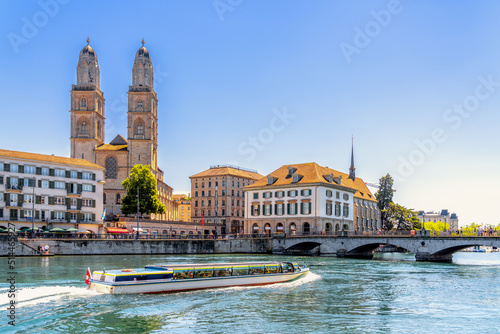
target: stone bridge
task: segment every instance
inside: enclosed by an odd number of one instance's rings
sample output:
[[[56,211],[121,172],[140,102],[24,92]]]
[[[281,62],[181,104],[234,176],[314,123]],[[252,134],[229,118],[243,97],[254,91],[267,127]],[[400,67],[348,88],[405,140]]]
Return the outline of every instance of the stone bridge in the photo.
[[[368,236],[370,237],[356,236],[341,237],[335,236],[301,236],[299,237],[288,237],[286,238],[274,237],[272,241],[272,251],[276,254],[305,254],[336,255],[337,257],[370,259],[373,258],[373,252],[382,245],[390,245],[402,248],[410,252],[414,253],[417,261],[451,262],[453,254],[462,249],[474,246],[490,246],[500,248],[500,237],[440,237],[418,236]]]

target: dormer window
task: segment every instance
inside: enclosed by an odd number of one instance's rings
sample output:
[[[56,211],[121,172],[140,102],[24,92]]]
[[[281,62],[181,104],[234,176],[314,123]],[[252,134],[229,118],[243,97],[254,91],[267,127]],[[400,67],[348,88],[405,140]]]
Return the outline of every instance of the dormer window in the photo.
[[[288,174],[286,178],[289,178],[293,176],[293,175],[297,170],[298,169],[291,167],[293,166],[289,166],[288,169]]]
[[[334,179],[333,174],[334,173],[330,173],[332,174],[326,175],[323,176],[326,181],[332,183]]]
[[[296,183],[300,181],[301,180],[303,176],[295,173],[292,176],[292,183]]]
[[[268,178],[268,185],[271,185],[277,181],[277,178],[269,175]]]

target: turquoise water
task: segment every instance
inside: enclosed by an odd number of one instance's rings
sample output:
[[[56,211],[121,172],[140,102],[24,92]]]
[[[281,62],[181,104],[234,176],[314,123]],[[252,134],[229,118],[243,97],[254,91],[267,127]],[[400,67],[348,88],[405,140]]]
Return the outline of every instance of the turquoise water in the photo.
[[[500,253],[456,253],[452,264],[416,263],[412,254],[378,254],[375,260],[338,259],[333,257],[300,257],[232,255],[219,256],[197,255],[169,256],[95,256],[36,258],[18,258],[16,264],[17,294],[16,327],[7,326],[7,317],[1,317],[0,333],[248,333],[500,333]],[[305,278],[293,282],[261,287],[240,287],[156,295],[103,295],[88,291],[84,282],[87,266],[93,270],[141,267],[147,264],[268,260],[293,260],[309,265],[312,273]],[[0,303],[4,314],[8,302],[7,293],[8,283],[0,283]],[[6,269],[8,259],[0,258]]]

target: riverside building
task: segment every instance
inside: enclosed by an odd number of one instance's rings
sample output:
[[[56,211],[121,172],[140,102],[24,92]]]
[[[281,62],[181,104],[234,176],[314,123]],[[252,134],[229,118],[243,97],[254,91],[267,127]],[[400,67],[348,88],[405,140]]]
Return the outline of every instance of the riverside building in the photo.
[[[326,234],[337,234],[343,231],[359,233],[378,230],[380,226],[380,213],[375,199],[361,178],[355,178],[353,163],[349,175],[314,163],[284,165],[262,179],[244,188],[245,198],[245,233],[265,234],[278,233],[285,233],[289,235]]]
[[[458,230],[458,218],[456,213],[450,213],[448,209],[443,209],[439,212],[430,211],[432,212],[419,211],[417,216],[421,222],[438,222],[440,221],[449,224],[452,231]]]
[[[244,223],[245,202],[243,188],[249,185],[264,177],[256,171],[239,167],[226,165],[219,166],[213,166],[206,170],[190,177],[191,181],[191,217],[192,221],[201,224],[202,218],[204,222],[215,223],[219,233],[225,234],[228,233],[234,234],[243,232]]]
[[[17,229],[32,227],[33,216],[35,226],[41,229],[49,229],[57,227],[65,229],[70,228],[75,228],[82,232],[102,233],[103,193],[103,167],[86,160],[0,149],[0,226],[7,229],[9,223],[13,223]]]
[[[129,174],[135,164],[151,165],[151,172],[156,177],[159,199],[166,207],[166,214],[150,215],[153,220],[178,220],[177,205],[172,198],[172,188],[165,183],[163,171],[157,166],[158,128],[157,109],[158,101],[154,86],[154,72],[149,52],[144,46],[144,41],[136,53],[132,71],[132,85],[128,89],[127,134],[127,139],[118,134],[109,144],[104,144],[105,132],[105,101],[103,93],[100,89],[100,73],[97,56],[87,40],[87,45],[80,51],[77,69],[77,84],[72,86],[71,95],[71,157],[86,160],[105,168],[105,180],[103,202],[109,219],[121,215],[121,200],[126,194],[126,190],[122,187],[122,182]]]

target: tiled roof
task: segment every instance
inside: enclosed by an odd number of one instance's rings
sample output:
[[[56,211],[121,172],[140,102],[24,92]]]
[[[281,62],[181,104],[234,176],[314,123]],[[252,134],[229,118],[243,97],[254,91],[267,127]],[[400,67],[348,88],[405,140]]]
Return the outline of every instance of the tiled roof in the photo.
[[[55,163],[78,166],[95,168],[104,169],[103,167],[83,159],[79,159],[63,157],[33,153],[15,151],[0,149],[0,157],[14,158],[19,159],[28,160],[32,160],[44,162]]]
[[[264,176],[257,173],[235,168],[229,167],[214,167],[194,175],[189,178],[207,177],[224,176],[230,175],[228,176],[233,176],[245,178],[254,180],[258,180],[264,177]]]
[[[330,168],[320,166],[316,163],[305,163],[303,164],[284,165],[267,176],[248,186],[244,187],[245,190],[249,189],[270,187],[298,185],[320,183],[342,186],[356,190],[354,196],[358,198],[374,201],[377,201],[361,178],[356,177],[354,181],[348,178],[349,175]],[[294,183],[292,177],[287,177],[289,174],[289,167],[291,167],[293,172],[299,176],[299,181]],[[268,185],[268,179],[269,175],[275,179],[274,184]],[[341,177],[340,184],[337,183],[339,177]],[[333,176],[331,180],[329,180],[329,176]]]
[[[127,145],[119,145],[107,144],[103,144],[101,145],[94,150],[99,151],[105,151],[103,150],[112,151],[127,151]]]

